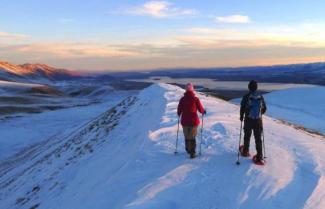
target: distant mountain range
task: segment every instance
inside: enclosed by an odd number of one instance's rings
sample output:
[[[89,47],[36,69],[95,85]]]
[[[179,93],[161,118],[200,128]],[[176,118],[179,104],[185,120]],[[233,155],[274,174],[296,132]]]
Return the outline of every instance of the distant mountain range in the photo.
[[[43,64],[30,64],[16,65],[6,62],[0,62],[0,80],[8,81],[23,82],[28,82],[45,83],[62,80],[69,80],[80,77],[80,76],[73,72],[68,70],[63,69],[59,69]]]
[[[99,82],[111,81],[119,81],[129,79],[144,79],[152,77],[161,77],[165,76],[173,78],[208,78],[223,81],[248,81],[253,79],[260,82],[279,83],[287,83],[310,84],[325,85],[325,63],[296,64],[290,65],[263,66],[249,67],[227,68],[186,68],[164,69],[148,71],[128,72],[119,72],[99,74],[89,74],[86,76],[81,76],[74,72],[64,69],[59,69],[43,64],[30,64],[16,65],[5,62],[0,62],[0,80],[9,81],[33,83],[52,83],[57,81],[79,79],[81,78],[95,80]]]
[[[122,79],[144,79],[152,77],[160,77],[165,76],[173,78],[208,78],[223,81],[248,81],[253,79],[260,82],[279,83],[288,83],[311,84],[325,85],[325,63],[310,63],[306,64],[298,64],[286,65],[266,66],[246,67],[230,68],[196,68],[188,69],[184,68],[172,69],[164,69],[152,71],[138,72],[121,72],[108,74],[111,76]]]

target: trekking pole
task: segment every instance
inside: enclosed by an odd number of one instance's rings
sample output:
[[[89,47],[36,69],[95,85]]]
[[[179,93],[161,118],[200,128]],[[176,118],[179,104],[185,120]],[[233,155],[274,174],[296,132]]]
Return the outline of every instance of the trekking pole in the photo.
[[[174,155],[175,154],[179,153],[177,151],[178,144],[178,140],[179,126],[179,118],[181,117],[178,117],[178,122],[177,131],[177,135],[176,142]]]
[[[265,146],[264,133],[264,129],[263,120],[262,121],[262,139],[263,145],[264,159],[268,158],[266,156],[266,152],[265,149],[266,151]],[[261,118],[262,120],[262,117]]]
[[[236,164],[239,165],[240,165],[240,148],[241,142],[242,128],[243,121],[241,121],[240,131],[239,142],[238,151],[237,160]]]
[[[201,136],[199,149],[199,153],[200,157],[202,153],[201,152],[201,148],[203,137],[203,133],[202,135],[203,131],[203,125],[204,119],[203,121],[204,117],[204,114],[202,114],[202,118],[201,131]]]
[[[262,135],[263,145],[264,155],[264,159],[268,158],[266,157],[266,153],[265,149],[266,151],[265,146],[264,134],[264,130],[262,130]]]

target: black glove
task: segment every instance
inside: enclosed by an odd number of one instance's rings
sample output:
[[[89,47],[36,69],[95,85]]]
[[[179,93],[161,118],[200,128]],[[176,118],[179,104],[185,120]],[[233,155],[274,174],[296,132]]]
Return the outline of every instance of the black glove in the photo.
[[[204,110],[203,115],[206,115],[207,114],[206,110]]]
[[[240,121],[243,121],[244,117],[242,116],[240,116]]]

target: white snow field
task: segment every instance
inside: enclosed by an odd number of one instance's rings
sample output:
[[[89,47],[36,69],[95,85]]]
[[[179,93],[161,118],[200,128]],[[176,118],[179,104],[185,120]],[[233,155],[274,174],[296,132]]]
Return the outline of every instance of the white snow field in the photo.
[[[208,112],[204,120],[204,126],[202,146],[202,156],[192,160],[185,153],[182,133],[180,129],[179,154],[174,154],[177,125],[176,106],[184,91],[178,87],[165,84],[156,84],[144,90],[137,96],[130,97],[115,107],[102,114],[78,130],[72,130],[64,136],[55,137],[39,146],[32,148],[22,157],[0,164],[0,208],[9,209],[25,208],[64,209],[139,209],[237,209],[290,209],[321,209],[325,208],[325,139],[285,125],[269,117],[264,118],[267,164],[263,167],[255,165],[248,159],[241,158],[241,165],[235,165],[237,152],[240,127],[238,106],[215,98],[199,95]],[[252,139],[251,153],[255,153]]]
[[[4,120],[0,120],[0,162],[23,149],[27,151],[29,146],[33,146],[38,143],[42,143],[48,139],[66,133],[70,133],[72,129],[78,129],[90,120],[96,117],[101,113],[117,104],[130,95],[134,94],[134,92],[122,91],[114,91],[116,92],[107,93],[103,96],[105,97],[104,102],[83,106],[61,109],[53,111],[49,111],[37,114],[26,114],[22,117],[15,117]],[[65,98],[61,98],[63,104]]]
[[[269,107],[268,113],[270,116],[288,121],[292,123],[300,125],[305,127],[319,132],[325,135],[325,87],[320,87],[315,87],[295,88],[277,91],[264,95]]]

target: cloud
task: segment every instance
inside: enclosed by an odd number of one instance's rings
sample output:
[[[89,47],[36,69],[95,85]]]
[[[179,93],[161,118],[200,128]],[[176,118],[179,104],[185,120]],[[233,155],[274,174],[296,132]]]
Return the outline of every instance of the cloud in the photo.
[[[139,44],[131,45],[127,44],[123,45],[106,45],[74,43],[58,44],[43,44],[9,45],[5,46],[0,44],[0,57],[4,60],[16,63],[33,62],[39,62],[70,69],[107,70],[139,70],[161,68],[190,67],[205,67],[228,66],[259,65],[281,64],[290,63],[321,61],[325,59],[325,47],[312,48],[304,47],[263,45],[260,47],[253,46],[257,42],[237,41],[220,41],[220,45],[214,40],[211,45],[207,44],[206,47],[201,47],[202,42],[196,43],[192,39],[179,41],[178,45]],[[222,44],[226,44],[225,48]]]
[[[96,44],[74,43],[34,43],[30,44],[26,44],[4,45],[0,45],[0,55],[11,54],[15,56],[22,56],[29,57],[33,59],[48,59],[53,58],[66,59],[87,58],[91,57],[104,58],[134,57],[140,55],[140,52],[134,51],[135,50],[104,44]]]
[[[22,40],[26,40],[28,37],[27,35],[17,34],[12,34],[5,32],[1,32],[0,30],[0,39],[14,40],[18,41]]]
[[[123,70],[177,67],[202,67],[225,66],[261,65],[321,61],[325,59],[325,23],[315,23],[305,22],[300,24],[288,25],[276,25],[243,27],[235,28],[208,27],[180,29],[171,34],[164,34],[152,37],[147,34],[138,39],[127,42],[121,40],[117,42],[110,43],[105,41],[99,42],[39,42],[30,43],[29,41],[24,44],[18,43],[14,43],[0,42],[0,55],[1,59],[16,62],[14,63],[33,62],[40,62],[57,65],[67,68],[78,69],[92,69],[101,70],[106,69]]]
[[[246,24],[251,22],[250,18],[248,16],[238,15],[232,15],[228,16],[220,16],[215,18],[215,21],[219,23],[224,23],[241,24]]]
[[[52,44],[34,44],[23,47],[20,50],[23,52],[38,52],[38,53],[42,52],[54,55],[61,58],[72,58],[95,57],[123,57],[127,56],[128,57],[136,56],[139,54],[134,51],[130,51],[116,47],[105,44],[90,44],[78,43],[74,43],[58,44],[54,43]]]
[[[230,29],[208,28],[192,28],[186,29],[182,35],[176,36],[176,39],[180,42],[188,45],[192,47],[205,48],[215,48],[238,47],[247,47],[251,48],[256,47],[277,46],[290,47],[303,47],[310,48],[325,47],[325,29],[320,29],[321,27],[316,28],[310,27],[310,24],[300,24],[292,27],[288,26],[259,27],[246,29]]]
[[[193,9],[181,8],[176,7],[171,3],[167,1],[150,1],[145,3],[141,6],[128,9],[120,13],[135,15],[144,16],[149,16],[157,18],[165,18],[169,17],[182,16],[194,15],[198,12],[197,11]]]

